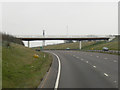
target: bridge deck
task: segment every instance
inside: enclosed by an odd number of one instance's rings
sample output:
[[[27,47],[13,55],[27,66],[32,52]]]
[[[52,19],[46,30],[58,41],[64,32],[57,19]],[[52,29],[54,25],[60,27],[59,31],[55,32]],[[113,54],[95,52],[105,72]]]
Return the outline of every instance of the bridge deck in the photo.
[[[40,40],[109,40],[109,38],[103,37],[100,37],[96,38],[17,38],[25,41],[29,41]]]

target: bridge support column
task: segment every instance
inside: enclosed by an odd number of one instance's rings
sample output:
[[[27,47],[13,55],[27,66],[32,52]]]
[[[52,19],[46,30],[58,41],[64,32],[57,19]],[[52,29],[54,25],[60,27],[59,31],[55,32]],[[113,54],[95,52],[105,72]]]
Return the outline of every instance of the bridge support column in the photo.
[[[43,40],[43,44],[42,45],[44,49],[45,44],[45,40]]]
[[[82,45],[82,41],[79,41],[79,48],[81,51]]]
[[[30,41],[28,41],[28,49],[30,46]]]

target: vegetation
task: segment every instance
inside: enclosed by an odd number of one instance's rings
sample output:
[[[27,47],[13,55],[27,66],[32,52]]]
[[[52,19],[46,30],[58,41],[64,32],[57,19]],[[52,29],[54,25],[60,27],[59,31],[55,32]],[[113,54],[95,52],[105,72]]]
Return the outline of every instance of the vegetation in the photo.
[[[22,45],[24,45],[22,41],[23,40],[18,39],[15,37],[11,35],[6,34],[2,34],[2,41],[7,41],[8,43],[11,42],[16,43]]]
[[[75,42],[73,43],[66,43],[54,45],[49,45],[44,47],[44,49],[64,49],[68,48],[73,49],[79,49],[79,42]],[[93,41],[91,42],[89,42],[85,43],[87,42],[82,42],[82,46],[84,47],[92,44],[96,42]]]
[[[118,48],[119,44],[118,46],[119,41],[118,43],[119,40],[117,36],[116,38],[109,42],[110,41],[86,41],[88,42],[84,41],[82,43],[82,50],[102,50],[103,47],[107,47],[111,50],[120,50],[120,48]],[[79,49],[79,42],[75,42],[73,43],[67,43],[55,45],[49,45],[44,47],[44,49],[64,49],[68,48],[73,49]]]
[[[83,49],[88,50],[102,50],[103,47],[108,47],[110,51],[111,50],[120,50],[119,46],[120,40],[119,42],[120,38],[120,37],[118,37],[114,38],[112,41],[108,42],[110,41],[103,41],[97,42],[93,44],[83,48]]]
[[[98,42],[89,46],[88,46],[82,49],[87,50],[102,50],[103,47],[108,47],[110,51],[111,50],[118,50],[118,41],[108,42],[104,42],[106,41],[102,42]]]
[[[2,86],[4,88],[33,88],[37,87],[40,83],[45,74],[48,70],[52,61],[52,56],[47,53],[33,51],[33,50],[17,44],[11,43],[10,42],[10,47],[3,46],[3,48],[2,55],[3,53],[2,60],[3,60],[2,63],[2,71],[3,69],[2,76],[3,76],[2,79],[3,79]],[[35,54],[39,55],[39,58],[34,58],[33,55]],[[45,59],[44,57],[45,54]]]
[[[22,46],[24,45],[18,44],[17,44],[15,40],[15,43],[6,40],[7,41],[3,41],[2,46],[2,88],[34,88],[38,87],[38,86],[46,73],[50,67],[50,66],[52,62],[52,56],[50,54],[42,52],[36,52],[35,50]],[[38,55],[40,57],[36,58],[34,57],[34,54]]]

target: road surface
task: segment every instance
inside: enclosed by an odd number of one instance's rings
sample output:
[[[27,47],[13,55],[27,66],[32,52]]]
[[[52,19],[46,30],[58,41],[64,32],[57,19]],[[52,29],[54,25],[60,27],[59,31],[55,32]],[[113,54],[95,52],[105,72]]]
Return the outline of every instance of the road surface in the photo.
[[[53,53],[57,55],[59,57],[60,61],[60,76],[58,84],[58,88],[117,88],[118,86],[118,56],[116,55],[107,54],[99,53],[88,52],[76,51],[71,51],[67,50],[69,51],[48,51],[49,53]],[[56,83],[56,80],[58,76],[58,69],[59,64],[57,59],[58,59],[54,54],[53,57],[54,58],[52,66],[44,79],[42,83],[39,87],[40,88],[54,88]]]

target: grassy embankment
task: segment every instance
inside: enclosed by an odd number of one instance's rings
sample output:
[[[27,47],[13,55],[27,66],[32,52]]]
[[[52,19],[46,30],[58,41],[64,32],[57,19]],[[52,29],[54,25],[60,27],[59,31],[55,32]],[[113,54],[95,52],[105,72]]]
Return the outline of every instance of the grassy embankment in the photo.
[[[9,42],[9,46],[7,41],[3,41],[2,54],[2,87],[5,88],[36,88],[40,83],[42,79],[48,70],[52,62],[52,56],[50,54],[42,52],[37,52],[32,49],[25,47],[22,45],[14,43]],[[39,58],[34,58],[33,55],[35,54],[39,55]],[[45,58],[44,56],[45,54]]]
[[[73,43],[66,43],[54,45],[49,45],[44,47],[44,49],[64,49],[68,48],[73,49],[79,49],[79,42],[75,42]],[[87,42],[82,42],[82,46],[84,46],[84,47],[92,44],[96,42],[89,42],[85,43]]]
[[[116,38],[110,42],[106,41],[96,41],[98,42],[94,41],[82,42],[82,50],[102,50],[103,47],[107,47],[111,50],[120,50],[120,48],[118,48],[118,38]],[[44,47],[44,49],[64,49],[68,48],[73,49],[79,49],[79,43],[77,42],[73,43],[67,43],[55,45],[49,45]]]

